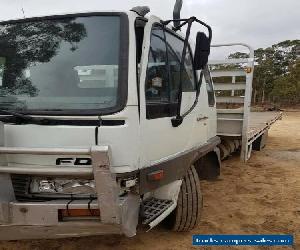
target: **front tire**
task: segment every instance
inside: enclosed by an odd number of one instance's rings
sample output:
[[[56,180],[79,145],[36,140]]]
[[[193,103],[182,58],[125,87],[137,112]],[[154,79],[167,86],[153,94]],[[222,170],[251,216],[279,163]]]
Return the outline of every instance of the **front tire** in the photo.
[[[178,198],[177,205],[176,209],[171,213],[169,217],[167,217],[166,222],[169,228],[174,231],[181,232],[186,232],[191,230],[196,227],[199,223],[202,211],[203,203],[202,195],[200,187],[200,183],[199,178],[194,166],[191,166],[187,171],[185,176],[184,176],[180,191]]]

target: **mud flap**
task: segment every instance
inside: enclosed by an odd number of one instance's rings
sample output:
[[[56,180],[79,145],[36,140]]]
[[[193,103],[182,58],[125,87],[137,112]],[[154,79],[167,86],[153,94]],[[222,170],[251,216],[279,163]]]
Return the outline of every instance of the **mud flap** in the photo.
[[[253,142],[252,147],[253,145],[253,150],[257,151],[261,151],[266,145],[266,143],[268,135],[268,130],[264,133]]]
[[[120,203],[121,213],[121,218],[122,230],[124,234],[128,237],[132,237],[136,235],[136,229],[138,224],[140,203],[141,201],[139,195],[130,194],[129,195],[121,199],[121,205]]]

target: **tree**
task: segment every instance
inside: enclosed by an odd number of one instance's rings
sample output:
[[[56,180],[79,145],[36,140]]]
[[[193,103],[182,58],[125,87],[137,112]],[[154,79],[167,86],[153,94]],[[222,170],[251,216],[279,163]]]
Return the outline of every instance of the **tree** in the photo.
[[[272,90],[271,94],[273,97],[273,101],[274,101],[280,104],[292,104],[299,103],[300,101],[300,62],[298,62],[294,65],[290,66],[290,71],[288,74],[281,76],[277,79],[276,79],[274,83],[274,87]]]
[[[263,103],[266,101],[279,100],[279,95],[282,101],[284,99],[291,100],[290,96],[296,96],[299,89],[297,89],[295,83],[291,83],[287,84],[287,82],[295,78],[290,78],[291,70],[295,70],[297,62],[297,50],[299,52],[300,40],[287,40],[264,49],[260,48],[255,50],[255,66],[253,84],[253,93],[252,98],[254,105],[258,102]],[[244,58],[248,56],[247,54],[239,52],[229,55],[229,58]],[[299,75],[294,73],[294,77],[299,79]],[[293,102],[297,101],[299,99],[292,97]],[[280,91],[279,88],[283,88]]]

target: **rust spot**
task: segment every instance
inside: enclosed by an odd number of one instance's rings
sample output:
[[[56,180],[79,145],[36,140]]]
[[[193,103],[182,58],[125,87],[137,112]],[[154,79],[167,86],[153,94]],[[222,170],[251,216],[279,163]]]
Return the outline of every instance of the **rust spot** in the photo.
[[[19,209],[21,213],[27,213],[28,211],[28,209],[24,207],[22,207]]]

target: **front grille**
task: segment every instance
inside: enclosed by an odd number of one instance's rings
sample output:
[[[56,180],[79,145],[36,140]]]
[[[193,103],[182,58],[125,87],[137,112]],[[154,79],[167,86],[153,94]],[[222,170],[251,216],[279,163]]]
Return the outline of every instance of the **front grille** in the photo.
[[[11,178],[14,191],[16,198],[18,201],[21,200],[26,200],[30,198],[32,196],[29,194],[30,176],[26,175],[11,175]]]

